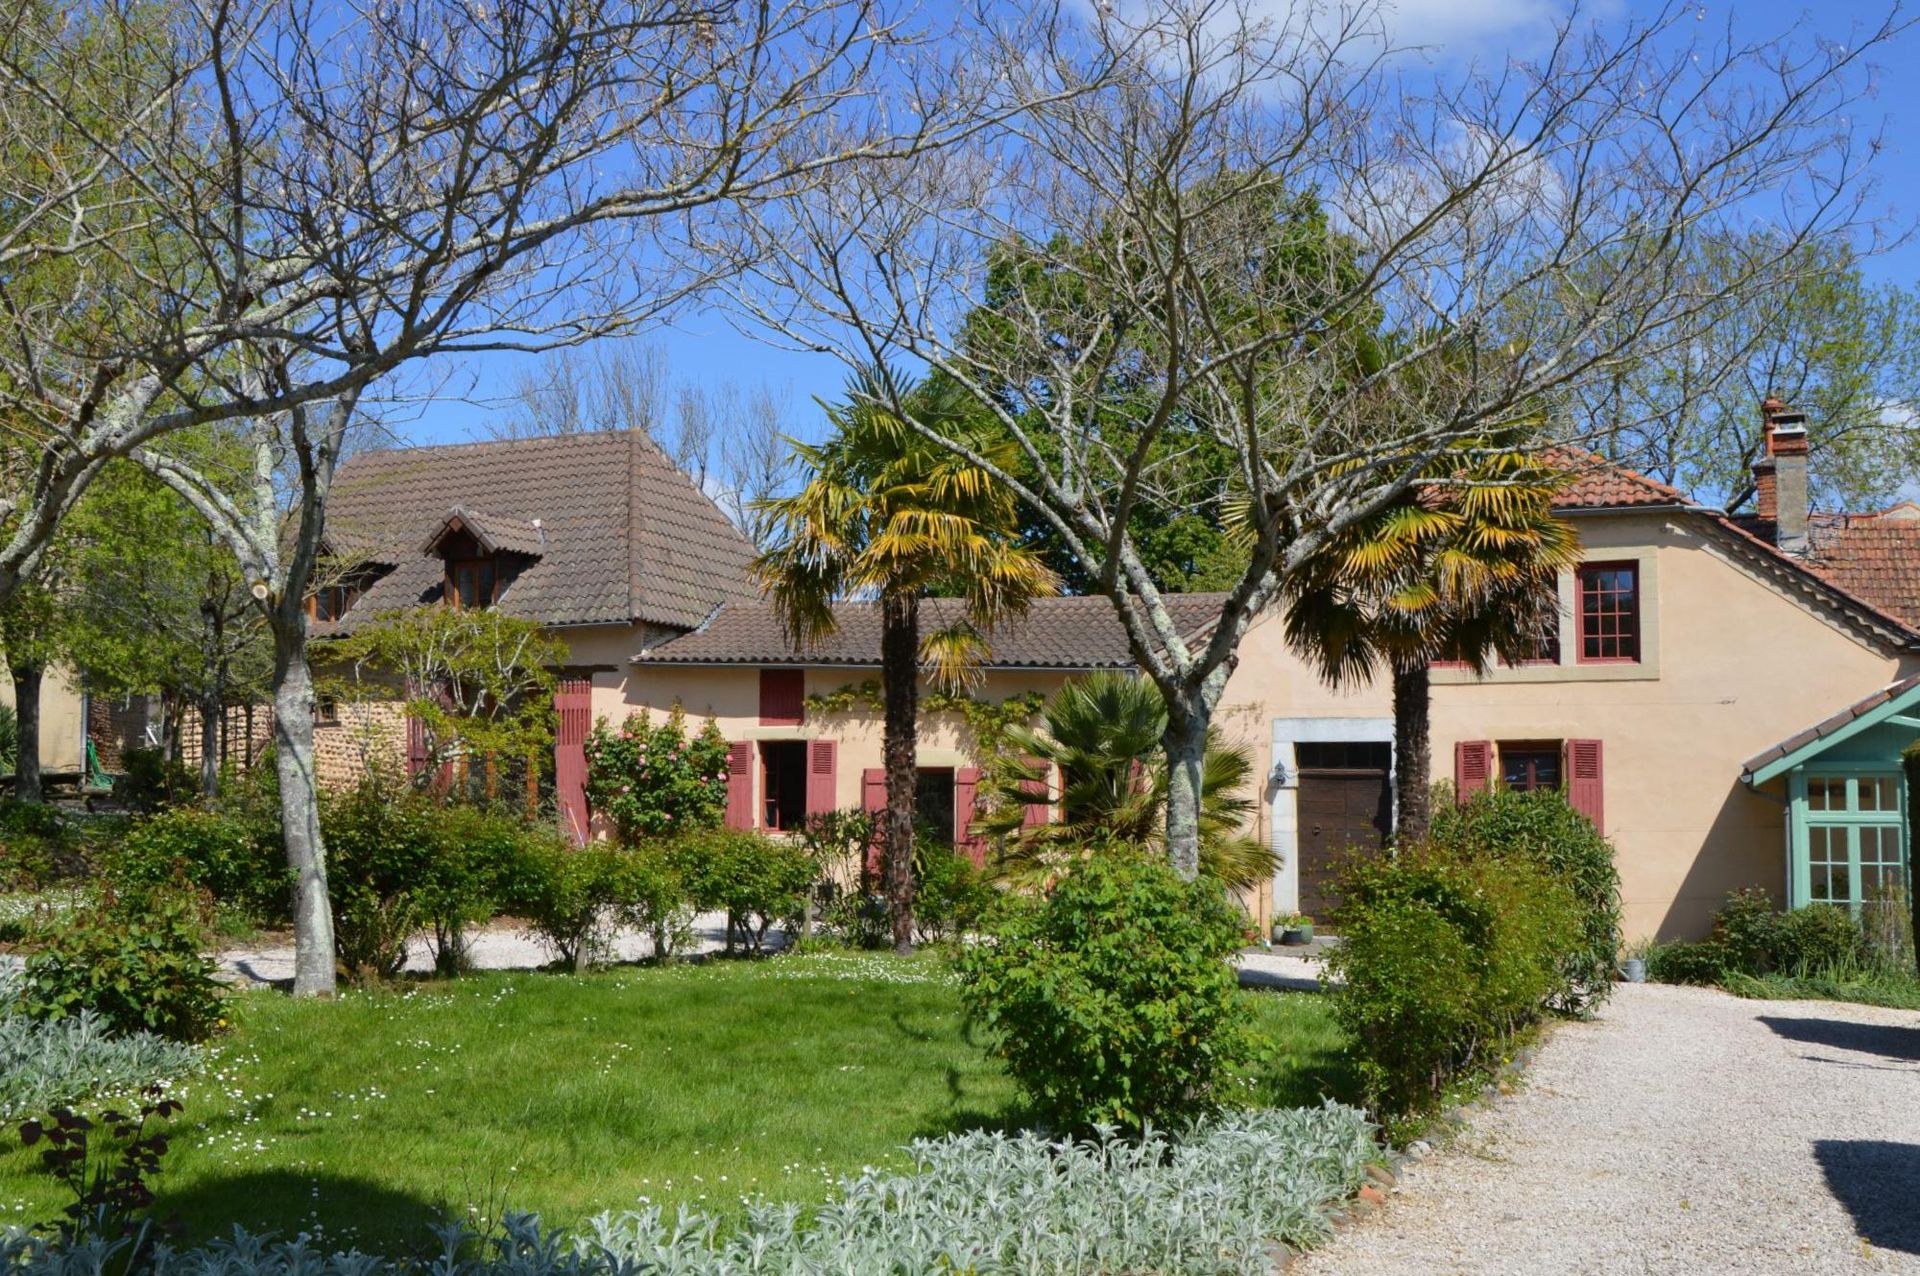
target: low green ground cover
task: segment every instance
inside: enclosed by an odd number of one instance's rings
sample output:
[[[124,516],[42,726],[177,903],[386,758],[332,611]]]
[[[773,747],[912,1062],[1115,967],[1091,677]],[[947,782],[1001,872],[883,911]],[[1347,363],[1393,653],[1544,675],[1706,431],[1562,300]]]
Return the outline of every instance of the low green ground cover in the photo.
[[[158,1185],[158,1215],[178,1214],[194,1240],[225,1233],[233,1224],[391,1251],[416,1245],[436,1215],[487,1223],[507,1209],[539,1212],[549,1224],[576,1225],[600,1211],[650,1203],[735,1211],[746,1194],[811,1204],[824,1198],[838,1178],[868,1166],[905,1168],[902,1146],[915,1137],[1020,1123],[1013,1084],[967,1033],[944,959],[932,954],[911,958],[829,955],[571,975],[502,974],[347,995],[330,1005],[253,992],[230,999],[231,1030],[215,1040],[208,1067],[176,1090],[187,1106]],[[1250,993],[1268,1052],[1257,1073],[1242,1083],[1252,1102],[1302,1105],[1355,1093],[1340,1033],[1317,995]],[[0,1157],[0,1209],[14,1219],[50,1218],[62,1203],[10,1133]]]

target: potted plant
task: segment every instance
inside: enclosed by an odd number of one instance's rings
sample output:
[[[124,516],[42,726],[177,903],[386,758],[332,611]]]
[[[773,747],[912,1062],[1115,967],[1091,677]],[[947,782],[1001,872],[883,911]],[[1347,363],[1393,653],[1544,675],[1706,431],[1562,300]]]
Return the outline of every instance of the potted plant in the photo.
[[[1299,946],[1312,943],[1314,933],[1314,919],[1310,916],[1298,913],[1290,913],[1276,920],[1274,928],[1276,942],[1283,945]]]

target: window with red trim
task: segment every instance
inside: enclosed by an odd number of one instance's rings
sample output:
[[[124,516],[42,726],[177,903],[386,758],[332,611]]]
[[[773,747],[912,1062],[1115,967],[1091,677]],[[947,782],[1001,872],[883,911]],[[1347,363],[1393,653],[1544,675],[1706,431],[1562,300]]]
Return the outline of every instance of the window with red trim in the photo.
[[[1639,583],[1637,563],[1588,563],[1578,571],[1578,659],[1580,663],[1628,663],[1640,661],[1641,651]]]

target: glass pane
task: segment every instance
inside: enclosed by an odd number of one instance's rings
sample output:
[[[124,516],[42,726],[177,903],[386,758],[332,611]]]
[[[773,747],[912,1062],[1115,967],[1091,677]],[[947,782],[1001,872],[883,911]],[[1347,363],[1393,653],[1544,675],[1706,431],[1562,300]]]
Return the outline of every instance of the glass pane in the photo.
[[[1814,902],[1831,902],[1830,886],[1827,867],[1823,864],[1811,864],[1809,872],[1809,899]]]
[[[1829,898],[1835,903],[1848,903],[1853,901],[1852,878],[1849,866],[1842,862],[1832,865],[1829,870],[1830,890]]]
[[[1823,811],[1829,809],[1827,802],[1827,780],[1823,777],[1814,776],[1807,779],[1807,795],[1808,807],[1812,810]]]

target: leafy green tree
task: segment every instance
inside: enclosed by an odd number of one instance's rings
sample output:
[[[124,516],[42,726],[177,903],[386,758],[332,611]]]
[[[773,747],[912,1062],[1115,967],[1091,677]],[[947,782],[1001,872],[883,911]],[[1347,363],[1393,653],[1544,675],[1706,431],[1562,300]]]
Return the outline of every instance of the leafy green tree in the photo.
[[[1912,427],[1920,408],[1920,297],[1901,284],[1868,282],[1856,252],[1846,243],[1818,241],[1782,251],[1774,231],[1707,238],[1684,262],[1689,286],[1724,299],[1692,342],[1659,358],[1623,360],[1575,400],[1575,410],[1594,432],[1598,450],[1699,498],[1735,511],[1749,509],[1755,493],[1752,467],[1764,449],[1760,404],[1771,395],[1808,414],[1811,489],[1816,503],[1840,510],[1884,505],[1920,476],[1920,431]],[[1755,256],[1781,255],[1776,280],[1764,289],[1743,293],[1726,286]]]
[[[272,656],[256,606],[230,552],[213,535],[205,520],[181,497],[130,463],[116,461],[90,488],[70,519],[74,586],[68,601],[68,659],[96,694],[159,694],[166,709],[169,749],[178,748],[178,726],[189,711],[197,714],[200,723],[199,786],[208,797],[217,792],[226,707],[258,699],[265,691]],[[169,447],[213,452],[231,444],[213,433],[197,432],[169,439]]]
[[[1165,762],[1156,748],[1165,730],[1166,706],[1152,683],[1124,674],[1102,672],[1066,683],[1046,702],[1038,730],[1015,726],[1007,730],[1008,745],[1015,756],[996,767],[987,786],[989,812],[973,826],[977,833],[996,839],[999,846],[991,867],[1000,878],[1031,885],[1059,875],[1083,855],[1119,848],[1130,854],[1163,844],[1167,782]],[[1253,756],[1244,746],[1223,742],[1216,731],[1210,735],[1202,786],[1200,873],[1235,889],[1252,889],[1272,875],[1275,857],[1246,827],[1256,811]],[[1058,799],[1042,799],[1057,808],[1057,819],[1028,825],[1025,812],[1055,767],[1064,779]]]
[[[424,749],[414,784],[428,787],[444,767],[465,768],[497,758],[523,759],[539,755],[552,745],[552,695],[559,669],[568,660],[568,645],[549,634],[537,620],[506,615],[494,609],[429,606],[382,613],[352,635],[321,642],[318,655],[336,673],[325,681],[328,688],[356,703],[404,696],[406,716],[418,725]]]
[[[909,386],[876,369],[853,386],[850,405],[828,409],[835,433],[823,444],[797,446],[811,476],[800,491],[766,504],[773,518],[772,545],[757,561],[757,569],[791,638],[804,647],[836,631],[835,604],[850,597],[873,596],[881,611],[887,807],[881,830],[895,943],[903,951],[912,947],[914,812],[919,686],[923,663],[943,687],[962,684],[988,648],[992,627],[1057,588],[1053,572],[1017,541],[1014,495],[978,464],[927,442],[898,414],[878,406],[882,397],[951,431],[971,431],[964,399],[937,383]],[[924,597],[955,594],[965,601],[963,619],[922,634],[919,605]],[[977,446],[1003,464],[1013,461],[1010,442],[976,431]]]

